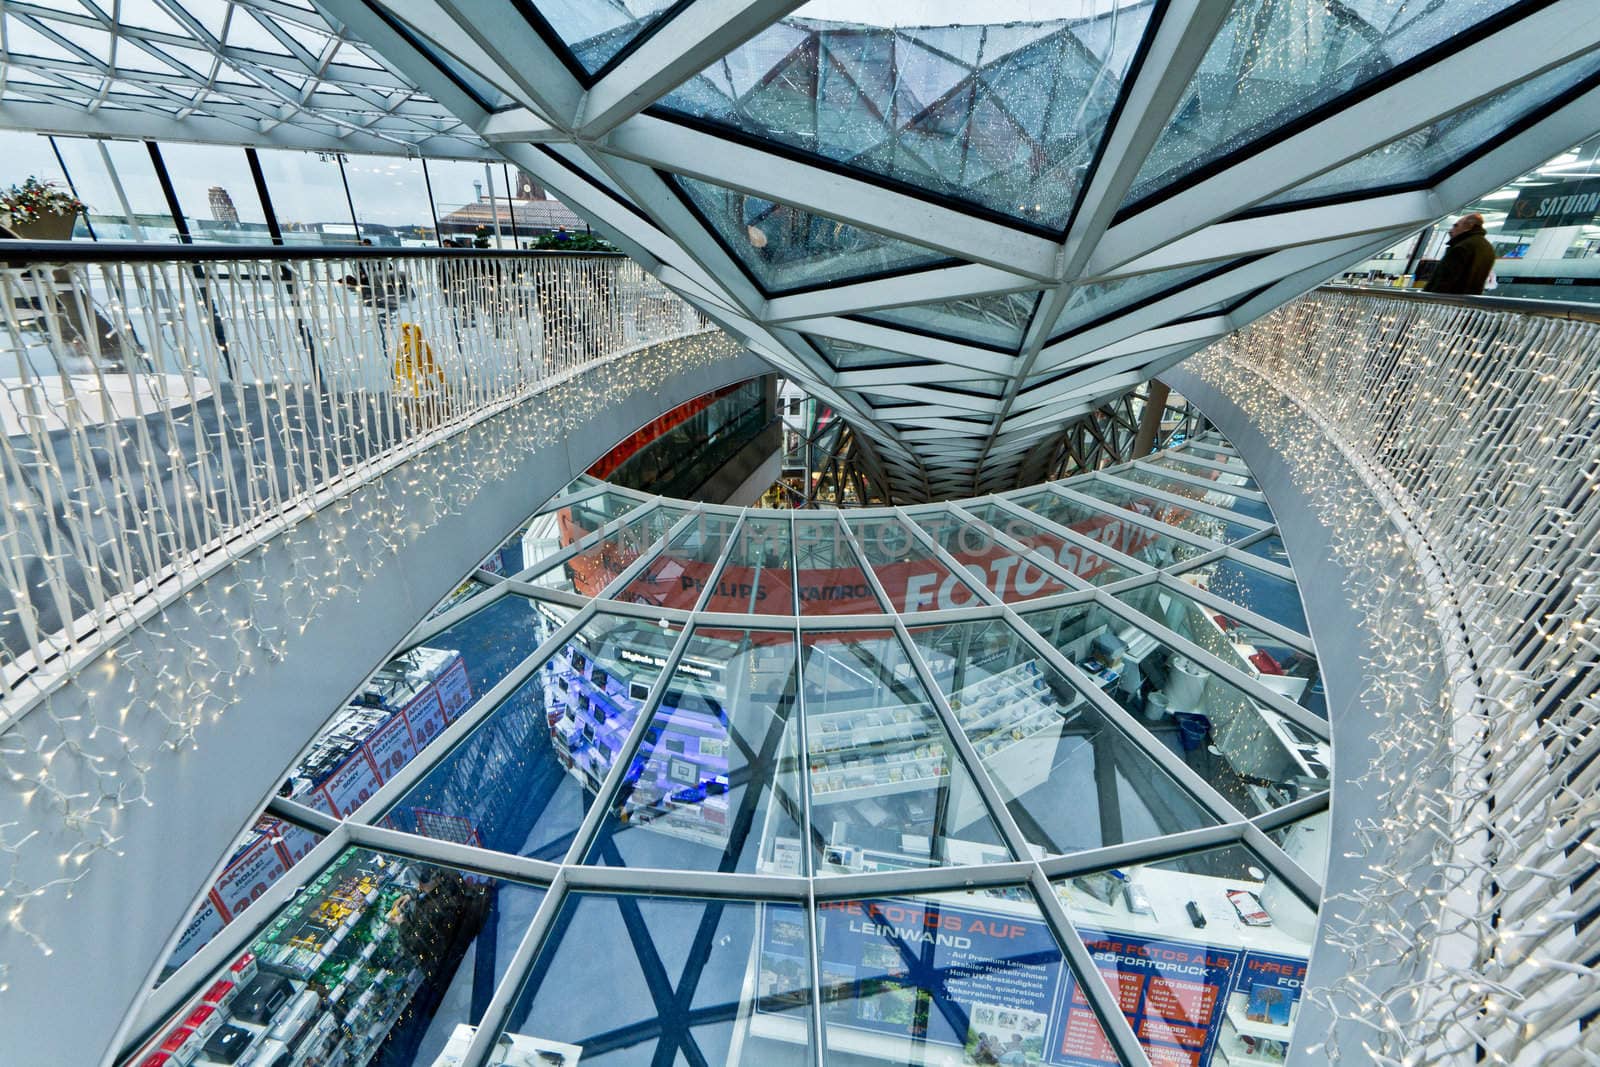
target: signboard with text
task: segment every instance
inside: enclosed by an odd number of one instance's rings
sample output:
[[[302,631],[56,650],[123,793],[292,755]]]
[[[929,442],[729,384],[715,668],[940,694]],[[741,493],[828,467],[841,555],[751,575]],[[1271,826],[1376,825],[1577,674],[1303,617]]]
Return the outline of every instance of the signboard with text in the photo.
[[[1113,1067],[1119,1062],[1046,925],[1037,918],[984,908],[980,897],[959,907],[912,899],[878,899],[818,904],[817,924],[823,1017],[828,1026],[858,1031],[866,1047],[891,1056],[895,1041],[950,1047],[961,1063]],[[1305,976],[1306,960],[1079,926],[1079,933],[1154,1065],[1158,1067],[1209,1067],[1232,995],[1249,997],[1247,1010],[1288,1016]],[[762,920],[761,963],[763,974],[801,973],[808,966],[803,932],[786,909],[775,909]]]
[[[1502,232],[1536,230],[1555,227],[1581,226],[1589,223],[1600,210],[1600,178],[1554,182],[1549,184],[1523,188],[1511,206],[1501,228]]]

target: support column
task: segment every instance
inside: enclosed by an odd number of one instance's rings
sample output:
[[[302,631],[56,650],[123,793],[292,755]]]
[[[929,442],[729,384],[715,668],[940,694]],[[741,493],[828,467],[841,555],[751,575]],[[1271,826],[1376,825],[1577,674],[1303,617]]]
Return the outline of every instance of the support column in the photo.
[[[1152,380],[1147,383],[1147,395],[1144,408],[1136,435],[1131,456],[1124,458],[1131,459],[1141,458],[1150,454],[1154,447],[1155,441],[1166,406],[1169,393],[1169,385],[1157,380]]]

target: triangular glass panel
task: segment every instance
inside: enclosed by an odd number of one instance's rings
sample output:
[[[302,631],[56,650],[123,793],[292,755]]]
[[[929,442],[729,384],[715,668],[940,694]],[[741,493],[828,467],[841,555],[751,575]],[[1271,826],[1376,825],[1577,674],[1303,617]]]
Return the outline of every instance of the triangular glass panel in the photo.
[[[1294,1035],[1318,915],[1253,851],[1239,844],[1150,863],[1092,872],[1057,881],[1055,891],[1153,1063],[1287,1059]],[[1068,1004],[1087,1004],[1080,989],[1068,989]]]
[[[1029,842],[1048,854],[1061,854],[1146,839],[1214,824],[1216,820],[1144,750],[1149,741],[1123,732],[1079,690],[1024,641],[1002,619],[911,629],[913,640],[988,773]]]
[[[1514,5],[1518,0],[1467,0],[1424,8],[1386,3],[1368,5],[1366,18],[1346,6],[1282,4],[1276,0],[1242,0],[1234,5],[1159,139],[1142,166],[1124,204],[1130,206],[1175,184],[1194,171],[1249,145],[1298,118],[1349,93],[1408,60]]]
[[[948,262],[950,257],[927,248],[869,231],[831,218],[696,179],[676,175],[675,181],[733,254],[768,293],[865,278],[884,273]]]
[[[936,866],[961,866],[1005,861],[1012,858],[892,630],[803,632],[803,682],[814,871],[829,874]]]
[[[581,65],[591,74],[596,72],[673,6],[673,0],[537,0],[536,8],[570,50]]]
[[[983,602],[971,584],[971,574],[952,571],[893,515],[849,518],[847,524],[895,611],[907,613],[976,605]]]
[[[1149,298],[1179,287],[1186,282],[1217,269],[1221,264],[1207,263],[1173,268],[1074,286],[1070,289],[1067,303],[1059,314],[1050,334],[1050,340],[1055,341],[1115,312],[1127,309]]]
[[[496,1063],[585,1064],[674,1064],[681,1052],[689,1063],[755,1067],[810,1067],[819,1061],[814,1048],[810,924],[806,910],[794,904],[574,892],[565,899],[495,1042]]]
[[[1181,572],[1176,577],[1231,601],[1302,635],[1308,633],[1306,614],[1295,579],[1226,556],[1198,568]]]
[[[807,615],[874,614],[884,611],[867,576],[857,564],[844,527],[834,519],[810,520],[796,518],[794,529],[796,568],[796,586],[800,612]]]
[[[1322,693],[1319,664],[1307,638],[1292,643],[1237,618],[1235,612],[1206,604],[1177,587],[1154,583],[1117,594],[1117,598],[1142,614],[1194,642],[1243,673],[1253,675],[1263,685],[1326,718],[1326,708]]]
[[[849,341],[808,335],[810,340],[821,350],[832,365],[838,370],[857,369],[868,369],[873,367],[903,365],[921,362],[918,358],[908,354],[874,347],[860,345]]]
[[[722,62],[663,99],[661,106],[831,159],[864,171],[1052,228],[1063,225],[1076,199],[1148,17],[1149,4],[1138,4],[1109,16],[1022,23],[925,28],[851,25],[785,19],[734,52],[746,68],[758,57],[772,65],[747,77],[747,90],[710,93],[694,82],[727,83]],[[808,76],[794,77],[792,36],[797,28],[810,32]],[[1072,36],[1074,26],[1093,23],[1093,31]],[[763,39],[775,35],[788,47],[778,48]]]
[[[707,583],[715,572],[718,561],[728,546],[738,520],[738,513],[702,511],[688,526],[677,533],[659,553],[614,594],[616,599],[683,610],[691,610],[705,593]]]
[[[1038,291],[968,297],[939,302],[884,309],[862,316],[869,319],[930,332],[952,340],[967,341],[1014,351],[1019,347],[1038,298]]]
[[[1134,572],[1101,552],[1056,533],[1045,525],[1016,515],[996,504],[968,504],[965,510],[990,526],[1034,550],[1042,551],[1064,570],[1092,585],[1105,585],[1130,577]]]
[[[1223,480],[1227,476],[1223,472],[1195,470],[1185,472],[1187,477],[1177,477],[1165,471],[1150,469],[1142,463],[1110,472],[1117,479],[1148,486],[1166,492],[1188,497],[1211,506],[1223,508],[1262,522],[1273,522],[1274,517],[1266,501],[1242,494],[1237,486]],[[1194,479],[1209,483],[1201,484]]]
[[[1459,166],[1524,115],[1543,106],[1600,70],[1600,55],[1589,53],[1491,97],[1422,129],[1416,130],[1278,195],[1263,206],[1286,206],[1306,200],[1372,191],[1426,180],[1448,167]]]
[[[801,875],[805,871],[802,791],[800,778],[797,659],[793,632],[698,628],[692,635],[674,679],[655,710],[621,791],[589,852],[588,862],[605,865]]]
[[[1062,995],[1076,986],[1074,973],[1030,888],[1014,885],[982,889],[820,901],[816,915],[826,1062],[900,1064],[910,1067],[943,1067],[948,1064],[1095,1065],[1119,1063],[1092,1011]]]
[[[523,573],[526,581],[550,588],[596,597],[627,570],[639,556],[667,534],[673,525],[688,512],[680,508],[645,506],[629,511],[624,519],[597,524],[592,529],[586,524],[599,516],[565,519],[564,515],[582,515],[582,501],[574,507],[555,513],[556,527],[553,532],[549,527],[550,514],[537,517],[524,538],[523,559],[546,546],[564,549],[582,542],[596,532],[604,534],[557,564],[541,570],[543,555]],[[555,545],[550,545],[550,533],[555,534]]]
[[[597,615],[565,643],[387,811],[385,823],[406,832],[467,842],[496,851],[560,862],[635,724],[645,696],[655,682],[681,629],[665,622]],[[540,612],[546,636],[555,632],[559,623]]]

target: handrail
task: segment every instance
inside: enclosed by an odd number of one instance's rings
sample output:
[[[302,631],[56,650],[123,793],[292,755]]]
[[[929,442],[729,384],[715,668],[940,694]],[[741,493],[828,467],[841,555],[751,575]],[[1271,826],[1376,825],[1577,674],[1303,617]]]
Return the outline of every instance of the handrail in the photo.
[[[1434,293],[1416,290],[1344,285],[1329,283],[1316,288],[1318,293],[1333,293],[1379,299],[1405,301],[1427,306],[1466,308],[1479,311],[1494,311],[1530,315],[1567,321],[1600,322],[1600,305],[1569,301]]]
[[[1332,847],[1360,860],[1359,879],[1328,883],[1322,940],[1334,950],[1339,974],[1308,994],[1337,1021],[1321,1052],[1370,1060],[1487,1058],[1500,1063],[1542,1062],[1582,1041],[1578,1031],[1597,1004],[1593,971],[1600,883],[1593,874],[1595,589],[1600,580],[1600,405],[1600,316],[1542,302],[1410,294],[1325,287],[1212,346],[1184,367],[1237,404],[1269,447],[1294,463],[1294,481],[1317,506],[1372,648],[1359,730],[1376,754],[1371,766],[1340,768],[1378,814]]]
[[[0,268],[0,666],[0,728],[82,662],[204,576],[214,561],[245,552],[288,520],[343,494],[411,451],[454,433],[558,380],[627,351],[713,329],[705,318],[624,256],[436,250],[250,248],[27,243],[14,248],[47,257]],[[278,260],[275,270],[250,264]]]
[[[504,260],[572,259],[627,260],[621,252],[452,248],[417,248],[397,246],[334,245],[324,246],[290,245],[246,245],[203,243],[160,243],[0,240],[0,260],[13,267],[42,263],[56,264],[120,262],[125,263],[243,261],[297,261],[331,259],[401,258],[416,259],[454,259],[477,258]]]

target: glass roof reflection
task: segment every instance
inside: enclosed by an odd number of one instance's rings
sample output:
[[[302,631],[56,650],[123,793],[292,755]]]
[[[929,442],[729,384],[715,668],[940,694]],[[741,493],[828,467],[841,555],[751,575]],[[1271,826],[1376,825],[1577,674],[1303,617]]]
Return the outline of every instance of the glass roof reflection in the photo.
[[[1166,456],[1026,493],[906,510],[776,512],[673,503],[584,481],[527,521],[476,571],[447,618],[429,622],[310,746],[272,817],[290,830],[298,804],[380,837],[378,851],[298,830],[300,861],[274,870],[299,893],[273,897],[253,958],[227,967],[300,968],[287,980],[348,1012],[377,999],[396,1023],[374,1064],[450,1064],[485,1046],[491,1063],[817,1063],[817,1059],[916,1064],[1115,1062],[1106,1025],[1118,1006],[1153,1056],[1188,1048],[1209,1025],[1174,971],[1102,968],[1098,987],[1060,949],[1124,936],[1178,955],[1196,950],[1182,900],[1196,899],[1213,925],[1203,943],[1223,953],[1275,952],[1291,974],[1303,961],[1308,910],[1279,894],[1292,835],[1235,863],[1245,819],[1325,794],[1331,762],[1318,666],[1289,569],[1220,547],[1199,559],[1182,523],[1204,505],[1252,522],[1223,501],[1248,502],[1233,449],[1209,436],[1182,448],[1208,463],[1186,481]],[[223,978],[174,961],[170,981],[202,998]],[[1205,829],[1208,853],[1175,851],[1171,835]],[[1279,926],[1271,936],[1245,929],[1258,908]],[[1254,994],[1220,978],[1215,1004]],[[1166,871],[1210,880],[1175,890]],[[491,1000],[510,1008],[480,1035]],[[1244,541],[1277,537],[1262,519]],[[348,945],[314,959],[314,945]]]

